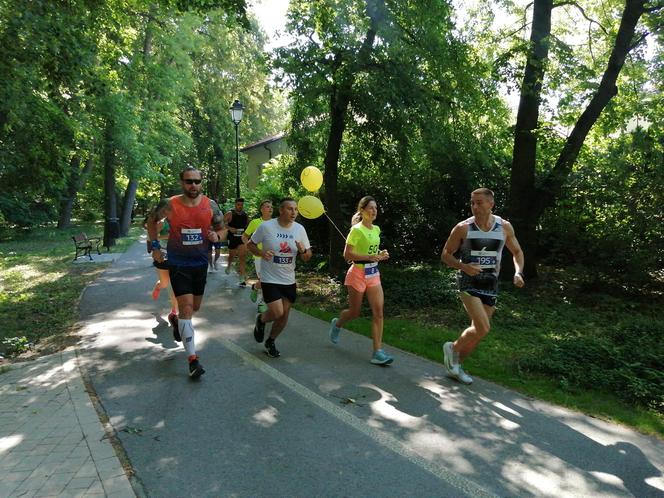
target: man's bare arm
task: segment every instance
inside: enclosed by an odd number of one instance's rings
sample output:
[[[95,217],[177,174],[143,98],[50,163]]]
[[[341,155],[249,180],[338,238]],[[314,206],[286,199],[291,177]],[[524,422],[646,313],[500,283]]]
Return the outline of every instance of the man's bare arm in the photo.
[[[464,263],[457,258],[455,254],[459,249],[464,239],[467,235],[468,226],[464,224],[457,224],[452,230],[443,248],[441,255],[441,261],[452,268],[460,270],[471,276],[475,276],[481,272],[479,265],[475,264],[468,264]]]
[[[505,221],[504,228],[506,236],[505,244],[513,257],[515,272],[513,280],[514,285],[518,287],[522,287],[525,285],[525,281],[523,277],[523,272],[525,264],[525,256],[515,235],[514,228],[509,222]]]

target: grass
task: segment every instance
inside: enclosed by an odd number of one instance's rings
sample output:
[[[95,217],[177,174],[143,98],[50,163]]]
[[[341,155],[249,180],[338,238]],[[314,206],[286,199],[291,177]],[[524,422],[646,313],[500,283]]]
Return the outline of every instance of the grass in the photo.
[[[664,351],[658,331],[664,330],[664,321],[654,298],[659,291],[651,289],[648,296],[611,295],[588,289],[578,270],[568,273],[544,268],[538,281],[529,283],[526,289],[520,290],[507,283],[502,285],[498,304],[491,331],[463,366],[475,375],[532,396],[597,417],[625,424],[644,433],[664,437],[663,378]],[[412,265],[399,268],[383,268],[381,277],[386,297],[384,342],[442,364],[442,342],[455,340],[469,322],[457,295],[453,272],[435,265]],[[315,271],[315,263],[307,265],[298,278],[299,295],[297,309],[326,321],[336,316],[346,303],[345,289],[340,283]],[[365,302],[362,317],[344,327],[370,337],[371,314]],[[644,372],[649,372],[654,376],[645,383]],[[569,368],[569,361],[578,366],[576,370]]]
[[[72,236],[83,231],[91,236],[103,234],[103,226],[86,224],[62,230],[51,227],[42,227],[26,232],[15,232],[13,239],[0,242],[0,316],[13,317],[4,321],[0,334],[0,342],[12,338],[25,336],[31,344],[34,353],[46,353],[59,350],[75,341],[72,335],[78,316],[77,306],[82,290],[107,268],[108,263],[83,264],[72,264],[74,254]],[[123,252],[136,238],[130,237],[118,239],[116,246],[112,247],[112,252]],[[138,234],[139,228],[133,228],[131,233]],[[5,353],[0,344],[0,353]]]

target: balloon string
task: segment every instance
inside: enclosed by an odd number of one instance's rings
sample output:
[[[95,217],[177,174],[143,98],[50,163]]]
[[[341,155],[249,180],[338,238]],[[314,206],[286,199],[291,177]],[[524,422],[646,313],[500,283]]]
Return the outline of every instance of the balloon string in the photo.
[[[327,214],[328,213],[324,212],[325,215],[335,228],[341,236],[344,241],[347,239],[337,226]]]

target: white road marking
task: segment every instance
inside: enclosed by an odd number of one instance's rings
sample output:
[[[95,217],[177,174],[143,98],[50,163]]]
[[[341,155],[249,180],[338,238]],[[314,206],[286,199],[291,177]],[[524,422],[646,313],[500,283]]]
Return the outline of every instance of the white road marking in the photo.
[[[388,434],[379,431],[369,426],[360,419],[257,358],[230,340],[219,338],[218,340],[229,350],[308,401],[316,405],[328,413],[387,448],[457,489],[469,497],[478,498],[498,498],[497,496],[474,482],[456,473],[432,463],[414,452],[398,439]]]

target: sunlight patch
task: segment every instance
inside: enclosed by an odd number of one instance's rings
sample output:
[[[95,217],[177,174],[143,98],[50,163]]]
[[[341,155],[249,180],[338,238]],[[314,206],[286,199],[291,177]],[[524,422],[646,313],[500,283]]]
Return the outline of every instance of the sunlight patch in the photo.
[[[19,445],[24,439],[23,435],[11,435],[13,436],[0,437],[0,453],[4,453]]]
[[[272,406],[270,406],[256,413],[252,418],[256,424],[262,427],[267,428],[272,426],[278,422],[278,410]]]

